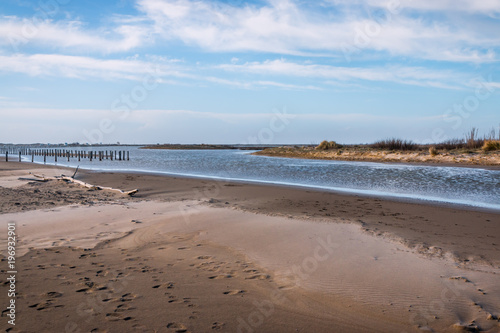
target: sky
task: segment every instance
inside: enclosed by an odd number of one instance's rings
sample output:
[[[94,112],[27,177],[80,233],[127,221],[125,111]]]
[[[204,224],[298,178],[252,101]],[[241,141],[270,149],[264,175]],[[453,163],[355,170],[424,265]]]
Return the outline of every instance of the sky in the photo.
[[[315,1],[293,0],[246,1],[212,0],[131,0],[106,1],[90,0],[1,0],[0,5],[0,143],[191,143],[316,144],[325,139],[345,143],[369,143],[380,139],[398,137],[421,143],[439,142],[459,137],[475,126],[483,134],[500,127],[500,0],[321,0]]]

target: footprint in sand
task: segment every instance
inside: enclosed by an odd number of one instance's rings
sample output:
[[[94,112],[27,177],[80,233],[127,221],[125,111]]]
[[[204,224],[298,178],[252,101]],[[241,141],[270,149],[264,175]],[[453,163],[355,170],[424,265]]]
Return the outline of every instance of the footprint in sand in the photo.
[[[119,304],[114,311],[115,312],[117,313],[135,309],[136,308],[129,306],[131,305],[125,304]]]
[[[178,333],[182,333],[187,332],[187,327],[184,325],[180,323],[171,322],[166,325],[167,328],[170,329],[174,330],[174,332]]]
[[[44,296],[52,298],[57,298],[62,297],[63,294],[59,292],[51,291],[53,292],[49,292],[41,296]]]
[[[92,333],[107,333],[107,330],[103,330],[98,328],[95,328],[90,331]]]
[[[48,300],[42,303],[37,303],[27,306],[30,308],[34,308],[38,311],[47,310],[51,308],[60,308],[65,306],[63,305],[54,305],[51,300]]]
[[[229,295],[235,295],[242,294],[246,292],[245,290],[230,290],[232,291],[227,291],[222,294]]]
[[[180,303],[181,301],[175,296],[172,295],[170,296],[169,297],[168,303]]]
[[[218,330],[222,329],[225,324],[225,323],[218,322],[214,322],[211,327],[211,329]]]
[[[266,274],[258,274],[248,277],[244,278],[246,279],[255,280],[253,279],[264,280],[270,279],[270,276]]]
[[[98,267],[105,267],[105,264],[103,263],[99,263],[93,262],[90,264]]]
[[[196,259],[203,260],[210,259],[213,257],[211,256],[207,255],[204,255],[196,257]]]
[[[99,277],[104,277],[108,275],[109,273],[109,271],[105,270],[99,270],[97,271],[96,272],[96,276]]]
[[[153,289],[165,288],[169,289],[173,289],[174,287],[174,283],[170,282],[166,283],[165,283],[152,286]]]
[[[135,294],[129,293],[125,293],[127,294],[123,294],[120,299],[121,302],[129,302],[136,298],[137,296]]]
[[[106,319],[112,321],[117,321],[121,320],[128,321],[133,319],[133,317],[127,316],[125,316],[119,313],[114,312],[112,313],[107,313],[106,315]]]
[[[209,279],[218,279],[230,278],[234,277],[230,274],[224,274],[222,275],[210,276]]]
[[[76,290],[76,292],[81,293],[81,292],[85,293],[91,289],[89,288],[83,288]]]

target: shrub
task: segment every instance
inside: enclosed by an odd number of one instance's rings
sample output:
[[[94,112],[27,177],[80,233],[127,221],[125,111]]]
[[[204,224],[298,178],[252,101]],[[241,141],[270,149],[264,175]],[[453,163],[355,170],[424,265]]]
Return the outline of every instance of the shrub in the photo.
[[[429,154],[434,157],[434,156],[438,155],[437,149],[433,146],[429,147]]]
[[[449,150],[465,148],[465,141],[462,139],[452,139],[436,144],[436,149]]]
[[[500,141],[487,140],[489,141],[485,141],[483,146],[482,147],[483,151],[489,151],[500,150]]]
[[[405,140],[394,138],[390,139],[387,139],[375,142],[375,143],[371,145],[374,148],[384,149],[395,150],[414,150],[418,149],[418,145],[413,142],[410,140]]]
[[[342,146],[338,144],[334,141],[329,141],[324,140],[315,148],[318,150],[326,150],[338,148],[341,148]]]
[[[465,141],[466,147],[470,149],[479,148],[483,145],[485,140],[478,137],[478,129],[473,127],[465,136]]]

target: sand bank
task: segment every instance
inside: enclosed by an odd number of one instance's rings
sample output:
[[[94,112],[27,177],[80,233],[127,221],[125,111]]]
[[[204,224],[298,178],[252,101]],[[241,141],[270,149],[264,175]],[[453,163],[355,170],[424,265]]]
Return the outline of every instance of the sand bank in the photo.
[[[24,331],[77,331],[114,332],[130,330],[169,332],[239,331],[244,332],[409,332],[427,329],[452,332],[468,325],[484,331],[497,332],[500,326],[494,318],[500,314],[500,287],[497,243],[499,238],[497,213],[398,202],[281,187],[263,186],[155,176],[151,175],[86,172],[79,177],[91,182],[125,189],[138,188],[142,191],[135,198],[111,197],[100,191],[77,193],[78,189],[58,183],[19,184],[10,189],[26,189],[17,199],[22,206],[34,189],[54,192],[53,185],[64,199],[92,194],[93,198],[67,203],[56,201],[52,207],[4,210],[0,218],[0,232],[5,234],[6,222],[15,221],[21,236],[19,244],[19,327]],[[461,244],[455,248],[453,242],[461,240]],[[0,248],[6,247],[2,238]]]
[[[258,155],[280,157],[328,160],[353,161],[360,161],[386,163],[405,163],[427,165],[436,165],[462,167],[479,167],[493,169],[500,169],[500,151],[485,152],[480,149],[466,150],[467,149],[449,151],[445,150],[439,150],[436,155],[431,155],[428,150],[408,151],[378,150],[379,149],[349,147],[327,150],[317,150],[313,147],[276,147],[264,149],[253,154]]]

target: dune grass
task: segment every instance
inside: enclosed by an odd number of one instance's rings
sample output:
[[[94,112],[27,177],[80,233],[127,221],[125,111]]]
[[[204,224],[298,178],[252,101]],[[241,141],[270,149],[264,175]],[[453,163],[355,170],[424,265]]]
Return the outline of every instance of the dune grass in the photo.
[[[500,150],[500,141],[488,140],[486,142],[485,140],[483,147],[482,145],[482,150],[486,152],[489,151],[493,151]]]
[[[325,150],[341,148],[343,146],[338,144],[334,141],[331,141],[323,140],[316,148],[316,150]]]

